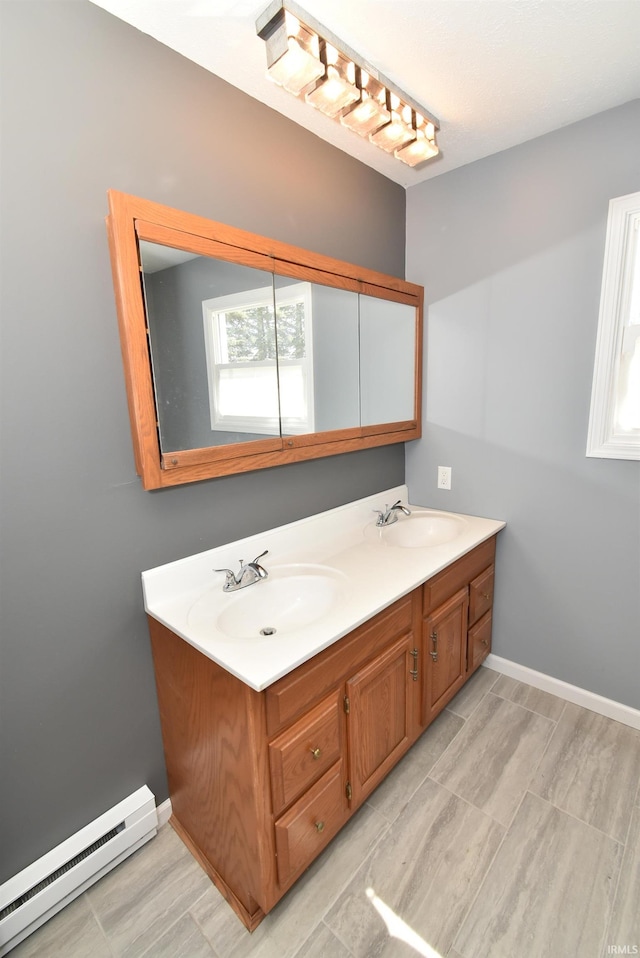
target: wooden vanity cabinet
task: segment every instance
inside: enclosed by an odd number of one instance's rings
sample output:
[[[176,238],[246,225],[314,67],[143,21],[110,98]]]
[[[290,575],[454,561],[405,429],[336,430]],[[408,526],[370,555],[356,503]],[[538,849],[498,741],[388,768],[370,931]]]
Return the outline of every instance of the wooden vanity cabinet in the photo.
[[[424,622],[422,631],[424,668],[421,723],[424,728],[435,718],[487,656],[491,648],[491,635],[495,550],[495,536],[481,544],[426,582],[423,588],[423,606]]]
[[[245,924],[251,931],[305,870],[421,734],[490,650],[492,578],[495,538],[483,544],[261,692],[255,691],[149,616],[149,621],[174,827]]]
[[[417,645],[421,619],[421,592],[418,588],[262,692],[256,692],[151,617],[149,622],[172,811],[172,824],[248,928],[253,929],[322,850],[418,735],[418,687],[408,675]]]

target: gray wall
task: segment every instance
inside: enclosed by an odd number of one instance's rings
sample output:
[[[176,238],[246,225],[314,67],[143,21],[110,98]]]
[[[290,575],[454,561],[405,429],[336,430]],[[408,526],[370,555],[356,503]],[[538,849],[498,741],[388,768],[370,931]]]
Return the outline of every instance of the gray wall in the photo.
[[[150,493],[143,491],[134,470],[104,221],[108,187],[128,192],[401,277],[404,271],[405,191],[88,2],[0,3],[2,50],[2,323],[2,593],[0,810],[0,883],[146,782],[161,802],[167,795],[151,659],[141,597],[140,571],[386,488],[405,480],[402,445]],[[252,157],[241,142],[245,130],[259,146]]]
[[[422,440],[407,445],[407,479],[413,500],[452,510],[504,518],[509,524],[499,540],[494,647],[496,654],[637,708],[640,702],[640,462],[588,459],[585,452],[608,203],[612,197],[640,190],[640,101],[635,101],[407,190],[407,278],[425,285],[428,307],[428,349],[426,365],[426,424]],[[452,465],[452,492],[436,491],[437,465]]]

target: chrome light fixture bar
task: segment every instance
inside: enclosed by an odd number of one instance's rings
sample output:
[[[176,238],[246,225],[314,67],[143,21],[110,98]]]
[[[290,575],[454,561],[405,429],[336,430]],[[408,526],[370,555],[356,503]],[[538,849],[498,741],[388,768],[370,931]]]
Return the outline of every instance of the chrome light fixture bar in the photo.
[[[292,0],[274,0],[256,22],[257,33],[266,43],[268,76],[276,83],[313,106],[413,168],[439,154],[435,133],[441,128],[438,119],[414,101],[318,22]]]

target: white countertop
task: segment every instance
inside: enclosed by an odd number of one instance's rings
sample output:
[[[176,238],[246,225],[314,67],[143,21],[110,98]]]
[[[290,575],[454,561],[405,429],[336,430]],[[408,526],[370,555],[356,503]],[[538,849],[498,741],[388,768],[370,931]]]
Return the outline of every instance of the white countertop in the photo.
[[[447,543],[422,547],[402,547],[388,544],[385,534],[376,529],[374,511],[398,500],[407,505],[408,487],[400,486],[326,512],[248,537],[141,573],[146,612],[252,688],[262,690],[412,590],[507,525],[504,521],[452,514],[459,520],[460,533]],[[224,614],[251,608],[250,603],[269,609],[269,598],[277,600],[279,583],[292,574],[324,574],[336,586],[339,598],[321,618],[297,628],[279,628],[274,636],[253,635],[237,638],[222,629],[219,620]],[[269,578],[234,593],[223,593],[224,575],[212,570],[224,568],[239,569],[239,560],[251,561],[267,548],[269,553],[260,562],[269,571]],[[414,517],[422,511],[443,513],[409,503]],[[264,626],[274,625],[267,614]],[[395,528],[403,521],[412,522],[401,515]]]

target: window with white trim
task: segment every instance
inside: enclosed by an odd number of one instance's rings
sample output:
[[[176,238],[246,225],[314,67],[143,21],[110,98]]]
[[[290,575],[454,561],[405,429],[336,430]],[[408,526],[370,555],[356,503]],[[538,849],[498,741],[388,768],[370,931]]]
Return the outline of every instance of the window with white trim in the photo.
[[[587,447],[587,456],[626,459],[640,459],[640,191],[610,200],[606,241]]]
[[[277,289],[274,321],[274,289],[270,286],[203,301],[203,312],[211,423],[212,430],[274,435],[314,432],[311,284],[295,283]]]

